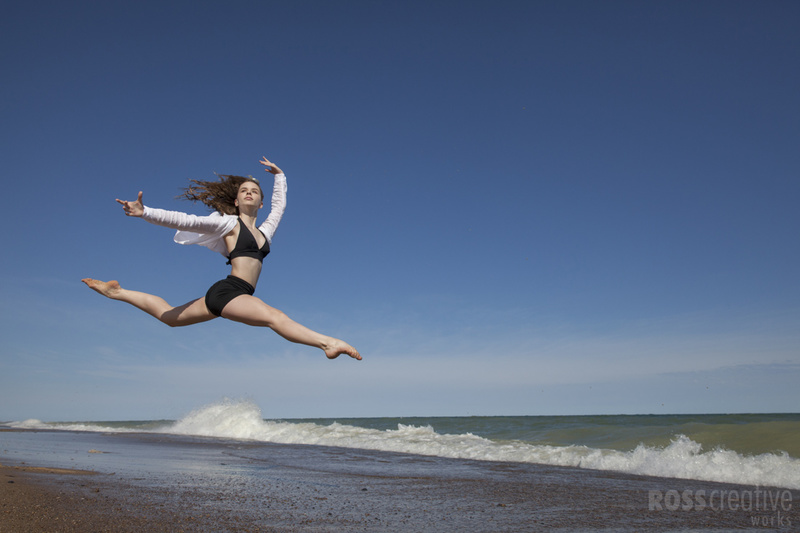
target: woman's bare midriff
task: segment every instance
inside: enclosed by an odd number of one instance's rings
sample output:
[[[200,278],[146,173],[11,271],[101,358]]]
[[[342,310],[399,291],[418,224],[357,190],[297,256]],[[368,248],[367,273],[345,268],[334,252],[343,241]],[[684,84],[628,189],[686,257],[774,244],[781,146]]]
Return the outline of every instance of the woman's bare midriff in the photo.
[[[232,265],[231,275],[239,278],[249,283],[255,288],[259,278],[262,267],[262,262],[255,258],[244,256],[240,256],[231,260],[231,267]]]

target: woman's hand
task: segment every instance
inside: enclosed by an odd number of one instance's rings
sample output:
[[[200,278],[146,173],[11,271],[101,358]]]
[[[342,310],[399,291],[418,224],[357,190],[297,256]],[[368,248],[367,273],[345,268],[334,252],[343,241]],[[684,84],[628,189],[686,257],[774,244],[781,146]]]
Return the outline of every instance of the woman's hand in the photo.
[[[128,216],[141,217],[143,214],[143,207],[142,198],[143,194],[140,190],[136,201],[124,201],[117,199],[115,200],[122,205],[126,215]]]
[[[263,160],[259,161],[262,164],[266,166],[265,171],[275,174],[279,174],[283,171],[273,163],[269,161],[266,157],[263,157]]]

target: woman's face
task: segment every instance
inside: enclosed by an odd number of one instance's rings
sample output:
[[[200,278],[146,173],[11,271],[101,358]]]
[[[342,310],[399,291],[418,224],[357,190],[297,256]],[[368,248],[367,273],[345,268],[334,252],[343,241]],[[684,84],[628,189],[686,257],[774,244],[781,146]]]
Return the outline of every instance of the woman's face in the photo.
[[[259,184],[252,181],[244,181],[239,187],[235,207],[248,206],[254,206],[258,208],[263,207],[263,202],[262,193]]]

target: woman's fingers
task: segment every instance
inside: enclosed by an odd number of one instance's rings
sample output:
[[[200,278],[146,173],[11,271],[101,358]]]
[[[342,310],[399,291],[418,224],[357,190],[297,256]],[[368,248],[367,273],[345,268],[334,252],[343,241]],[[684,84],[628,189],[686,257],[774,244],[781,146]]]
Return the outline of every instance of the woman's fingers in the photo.
[[[269,161],[264,155],[263,160],[259,161],[259,162],[267,167],[265,170],[274,174],[278,174],[282,172],[281,171],[279,167],[270,161]]]
[[[125,201],[116,198],[116,201],[123,206],[124,211],[126,215],[140,216],[143,212],[143,204],[142,200],[143,196],[143,192],[139,191],[136,202]]]

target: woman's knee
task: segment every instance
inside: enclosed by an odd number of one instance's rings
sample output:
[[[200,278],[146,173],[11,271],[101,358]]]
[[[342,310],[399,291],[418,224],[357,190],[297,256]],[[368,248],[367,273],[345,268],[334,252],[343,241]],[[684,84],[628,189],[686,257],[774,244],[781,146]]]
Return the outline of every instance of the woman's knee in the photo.
[[[242,295],[236,298],[227,304],[222,311],[222,317],[227,319],[245,323],[249,325],[267,327],[273,328],[277,324],[279,324],[288,318],[284,312],[272,307],[255,297]]]
[[[277,324],[278,326],[283,322],[288,321],[288,316],[282,311],[278,309],[274,308],[270,306],[265,306],[264,313],[264,317],[267,327],[274,328]]]
[[[171,308],[157,317],[160,321],[170,327],[182,327],[210,320],[216,317],[207,309],[202,299],[198,299],[178,307]]]
[[[173,313],[167,312],[156,318],[158,319],[163,323],[172,328],[179,327],[187,325],[181,321],[179,316]]]
[[[162,318],[161,321],[168,326],[172,328],[179,327],[183,326],[184,324],[179,323],[177,320],[171,319]]]

